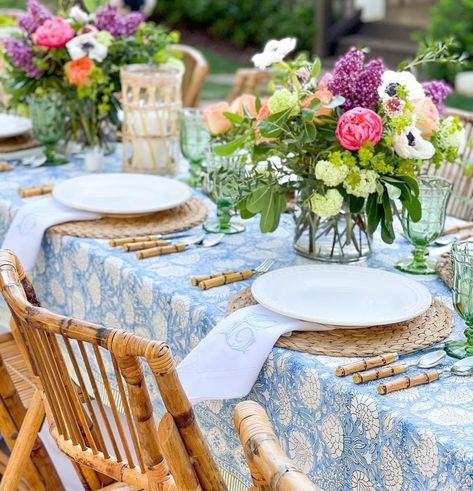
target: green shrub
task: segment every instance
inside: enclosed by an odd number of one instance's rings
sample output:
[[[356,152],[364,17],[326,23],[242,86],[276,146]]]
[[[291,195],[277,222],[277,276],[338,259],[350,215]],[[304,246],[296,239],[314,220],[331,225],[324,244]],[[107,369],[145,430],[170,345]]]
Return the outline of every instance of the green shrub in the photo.
[[[468,53],[470,57],[464,65],[453,65],[433,64],[426,67],[425,71],[430,78],[445,79],[452,83],[454,82],[455,75],[458,71],[473,70],[473,0],[438,0],[436,4],[431,11],[431,23],[427,31],[429,36],[436,40],[442,40],[449,37],[453,37],[457,43],[456,53],[460,54],[464,52]]]
[[[298,37],[298,49],[311,49],[314,34],[313,9],[315,0],[158,0],[158,12],[165,22],[173,24],[181,22],[196,25],[207,28],[213,35],[230,40],[238,46],[242,47],[246,45],[262,45],[270,39],[291,36]]]

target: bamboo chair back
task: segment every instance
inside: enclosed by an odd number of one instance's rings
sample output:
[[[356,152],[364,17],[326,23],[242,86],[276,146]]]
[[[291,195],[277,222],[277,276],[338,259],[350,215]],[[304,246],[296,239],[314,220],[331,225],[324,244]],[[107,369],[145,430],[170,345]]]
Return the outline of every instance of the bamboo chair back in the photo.
[[[86,489],[100,489],[103,484],[96,472],[115,480],[146,490],[221,491],[226,489],[195,420],[192,409],[178,378],[174,360],[169,347],[163,342],[147,340],[122,330],[112,329],[52,313],[40,306],[33,288],[15,255],[11,251],[0,250],[0,289],[10,310],[13,322],[24,344],[44,402],[51,433],[60,449],[74,461],[95,471],[86,476]],[[144,376],[143,358],[154,376],[168,414],[159,430],[162,443],[159,439],[148,389]],[[170,473],[168,461],[173,470],[181,473],[175,476]],[[119,413],[119,404],[122,408],[122,418]]]
[[[460,163],[455,165],[445,161],[437,170],[433,165],[428,165],[426,171],[428,174],[446,178],[453,183],[453,191],[448,204],[447,214],[465,220],[473,220],[473,177],[465,175],[464,165],[473,164],[473,147],[466,144],[460,153]],[[473,113],[449,109],[446,115],[455,115],[459,117],[465,129],[466,142],[473,138]]]
[[[236,406],[234,416],[235,427],[239,435],[255,487],[255,491],[313,491],[317,489],[314,484],[310,482],[306,475],[296,467],[283,451],[272,429],[271,424],[264,409],[254,401],[243,401]]]
[[[238,69],[235,76],[235,80],[230,95],[229,100],[231,102],[243,93],[257,95],[266,95],[268,91],[267,87],[273,76],[273,71],[269,70],[263,70],[248,68]]]
[[[190,46],[179,44],[171,45],[170,49],[175,51],[181,53],[185,69],[182,82],[182,97],[183,107],[197,107],[199,104],[199,96],[204,81],[209,72],[209,66],[207,60],[200,51]]]

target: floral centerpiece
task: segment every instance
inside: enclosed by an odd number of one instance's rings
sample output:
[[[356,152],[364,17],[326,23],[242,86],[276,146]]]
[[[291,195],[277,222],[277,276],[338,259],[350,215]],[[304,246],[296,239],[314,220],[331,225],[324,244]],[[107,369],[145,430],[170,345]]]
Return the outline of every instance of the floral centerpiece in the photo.
[[[445,160],[454,162],[464,137],[459,120],[453,117],[442,118],[443,100],[450,90],[441,82],[419,83],[411,72],[386,70],[381,58],[365,62],[365,53],[352,47],[335,65],[333,72],[320,77],[321,65],[318,59],[311,63],[303,55],[288,63],[282,59],[295,48],[296,40],[289,38],[281,41],[270,41],[263,52],[254,56],[253,61],[258,68],[274,67],[273,93],[266,101],[245,94],[238,102],[239,111],[222,102],[209,108],[206,115],[210,131],[220,143],[213,151],[222,156],[245,150],[252,165],[247,177],[241,186],[240,215],[246,218],[259,214],[261,231],[270,233],[278,227],[280,216],[287,208],[288,196],[296,195],[296,219],[295,248],[300,254],[325,260],[350,261],[369,255],[371,234],[380,226],[382,239],[389,244],[394,240],[393,216],[396,212],[395,200],[399,200],[414,222],[421,218],[417,177],[425,160],[438,165]]]
[[[101,135],[101,123],[108,120],[118,125],[119,102],[116,97],[120,90],[120,67],[127,64],[140,63],[159,63],[167,61],[170,55],[166,49],[169,43],[177,40],[177,33],[169,33],[163,28],[145,22],[141,13],[120,14],[117,8],[109,4],[101,6],[94,13],[89,13],[76,6],[60,15],[54,15],[36,0],[28,0],[26,14],[20,17],[19,26],[23,32],[17,37],[4,41],[4,51],[9,67],[5,83],[11,96],[10,105],[14,107],[27,104],[30,95],[54,91],[61,94],[65,105],[69,128],[74,136],[88,146],[99,145]]]

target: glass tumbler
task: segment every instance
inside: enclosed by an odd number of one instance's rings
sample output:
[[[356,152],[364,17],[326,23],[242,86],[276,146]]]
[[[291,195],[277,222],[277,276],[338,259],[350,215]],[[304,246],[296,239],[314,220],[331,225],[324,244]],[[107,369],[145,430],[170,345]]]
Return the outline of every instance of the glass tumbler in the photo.
[[[436,271],[435,267],[436,263],[427,259],[429,252],[427,247],[442,233],[445,222],[447,202],[451,192],[452,184],[445,179],[433,176],[421,176],[419,180],[419,198],[422,210],[422,216],[419,222],[412,222],[406,209],[403,210],[402,217],[402,225],[404,232],[408,239],[414,246],[412,252],[413,258],[402,260],[396,264],[396,268],[402,271],[414,274],[434,274]]]
[[[40,95],[32,94],[29,99],[29,106],[33,129],[33,132],[38,141],[45,146],[44,153],[46,160],[45,165],[59,165],[67,162],[67,159],[57,155],[56,150],[58,143],[64,136],[65,121],[64,106],[64,100],[61,94],[55,91],[51,91]]]
[[[203,226],[206,231],[216,233],[234,234],[245,231],[245,227],[242,223],[234,221],[232,218],[235,214],[235,206],[239,199],[240,195],[240,190],[245,178],[245,160],[243,155],[234,154],[229,156],[219,156],[214,153],[210,149],[206,156],[208,180],[209,196],[217,204],[217,218],[206,221]]]
[[[449,355],[458,358],[464,358],[468,356],[473,356],[473,242],[462,241],[464,242],[456,242],[452,247],[452,256],[454,268],[454,273],[452,293],[453,303],[455,310],[465,322],[467,327],[464,332],[466,339],[465,341],[458,341],[454,340],[446,342],[446,350]]]
[[[204,113],[202,109],[196,108],[184,108],[179,111],[179,124],[180,146],[182,154],[189,162],[189,170],[190,176],[187,181],[190,186],[197,187],[201,184],[201,166],[206,154],[210,140],[210,134],[204,119]]]

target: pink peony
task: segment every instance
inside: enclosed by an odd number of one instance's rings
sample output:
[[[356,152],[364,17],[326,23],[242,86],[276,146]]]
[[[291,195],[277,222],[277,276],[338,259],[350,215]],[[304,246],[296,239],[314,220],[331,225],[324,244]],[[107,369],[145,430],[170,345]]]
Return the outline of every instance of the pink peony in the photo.
[[[231,128],[231,122],[224,116],[223,112],[231,112],[229,103],[224,101],[212,105],[206,108],[204,112],[204,119],[208,127],[211,134],[215,136],[219,135],[224,133]]]
[[[421,136],[425,138],[432,136],[433,132],[437,131],[440,126],[440,119],[438,109],[430,97],[425,97],[425,98],[412,101],[414,107],[414,111],[416,115],[416,126],[421,132]]]
[[[49,48],[58,48],[63,46],[74,37],[74,32],[70,25],[63,19],[59,17],[54,17],[47,20],[37,29],[33,35],[33,40],[37,45]]]
[[[356,107],[342,114],[337,123],[336,136],[342,147],[352,151],[357,150],[362,147],[364,143],[368,141],[374,144],[378,143],[381,137],[383,128],[380,116],[370,109],[360,107]]]
[[[243,94],[238,97],[231,102],[230,111],[233,113],[239,114],[240,116],[244,116],[244,107],[247,111],[251,116],[257,116],[256,105],[256,97],[251,94]]]

